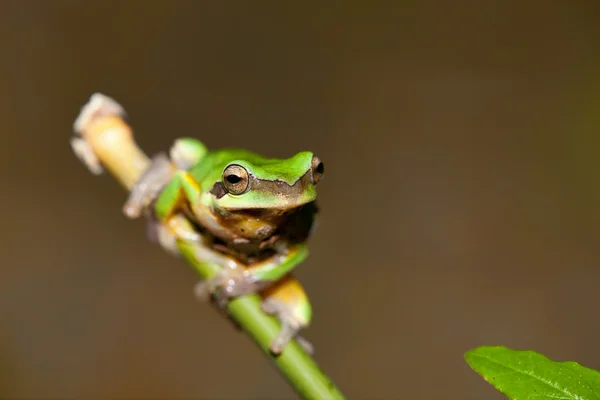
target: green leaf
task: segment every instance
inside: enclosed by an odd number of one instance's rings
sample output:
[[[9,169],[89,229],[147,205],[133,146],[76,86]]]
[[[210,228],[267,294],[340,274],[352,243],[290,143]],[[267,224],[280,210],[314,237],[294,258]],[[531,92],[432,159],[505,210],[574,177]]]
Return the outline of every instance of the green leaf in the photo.
[[[500,346],[482,346],[469,351],[465,354],[465,358],[470,367],[481,375],[488,382],[511,399],[526,400],[559,399],[600,400],[600,372],[593,370],[571,361],[561,362],[556,362],[534,351],[523,351],[513,350]]]

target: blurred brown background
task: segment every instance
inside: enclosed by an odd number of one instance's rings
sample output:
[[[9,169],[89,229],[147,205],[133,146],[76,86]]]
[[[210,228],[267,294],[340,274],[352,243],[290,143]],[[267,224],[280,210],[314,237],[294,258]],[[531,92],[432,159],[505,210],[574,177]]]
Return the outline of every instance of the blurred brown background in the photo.
[[[318,362],[351,399],[502,399],[463,362],[463,351],[485,343],[535,349],[555,359],[573,359],[600,370],[599,278],[600,132],[600,7],[593,2],[445,1],[398,2],[395,6],[355,1],[329,5],[268,2],[4,0],[0,4],[0,115],[3,224],[0,278],[0,397],[8,399],[281,399],[295,396],[261,353],[208,306],[195,301],[191,291],[196,278],[191,269],[146,241],[143,221],[128,221],[120,211],[126,195],[110,177],[93,178],[68,147],[72,121],[91,93],[99,90],[125,105],[139,142],[149,154],[167,149],[178,135],[194,135],[213,147],[236,146],[284,157],[303,149],[313,149],[326,163],[327,175],[319,188],[323,213],[310,258],[298,271],[316,308],[314,324],[304,335],[316,345]]]

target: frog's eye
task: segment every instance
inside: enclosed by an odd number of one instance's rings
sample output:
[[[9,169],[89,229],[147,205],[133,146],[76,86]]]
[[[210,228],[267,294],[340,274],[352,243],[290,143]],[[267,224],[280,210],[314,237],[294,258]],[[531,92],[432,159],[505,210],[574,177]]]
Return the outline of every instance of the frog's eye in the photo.
[[[315,155],[313,155],[311,166],[313,179],[313,184],[317,184],[322,178],[324,174],[324,165],[322,161]]]
[[[250,181],[248,171],[243,167],[239,165],[233,164],[226,167],[222,175],[223,181],[222,183],[225,189],[230,193],[234,195],[239,195],[244,193],[248,189]]]

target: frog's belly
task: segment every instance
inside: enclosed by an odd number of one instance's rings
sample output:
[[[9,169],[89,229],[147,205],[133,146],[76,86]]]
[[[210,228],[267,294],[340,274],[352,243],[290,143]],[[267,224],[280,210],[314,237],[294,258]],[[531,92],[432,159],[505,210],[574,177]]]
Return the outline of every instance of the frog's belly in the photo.
[[[269,215],[261,214],[258,210],[244,211],[238,211],[234,213],[229,213],[225,215],[216,215],[206,209],[195,209],[194,212],[188,212],[188,216],[205,229],[215,236],[226,242],[233,243],[259,243],[271,237],[277,230],[280,225],[284,223],[285,217],[282,213],[272,213]]]
[[[244,238],[253,241],[261,241],[266,239],[275,233],[281,221],[265,220],[244,216],[239,216],[232,220],[223,221],[223,225],[228,226],[229,231],[236,237]]]

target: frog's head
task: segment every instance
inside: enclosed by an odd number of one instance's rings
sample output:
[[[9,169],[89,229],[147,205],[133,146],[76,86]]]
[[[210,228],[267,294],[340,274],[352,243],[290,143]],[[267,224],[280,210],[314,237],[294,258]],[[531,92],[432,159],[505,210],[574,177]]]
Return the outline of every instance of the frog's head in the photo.
[[[253,158],[232,160],[226,164],[222,170],[221,175],[212,188],[213,204],[216,208],[227,211],[255,209],[279,211],[284,211],[299,207],[316,199],[316,185],[324,175],[324,166],[318,157],[311,152],[303,151],[287,159],[273,159]]]

